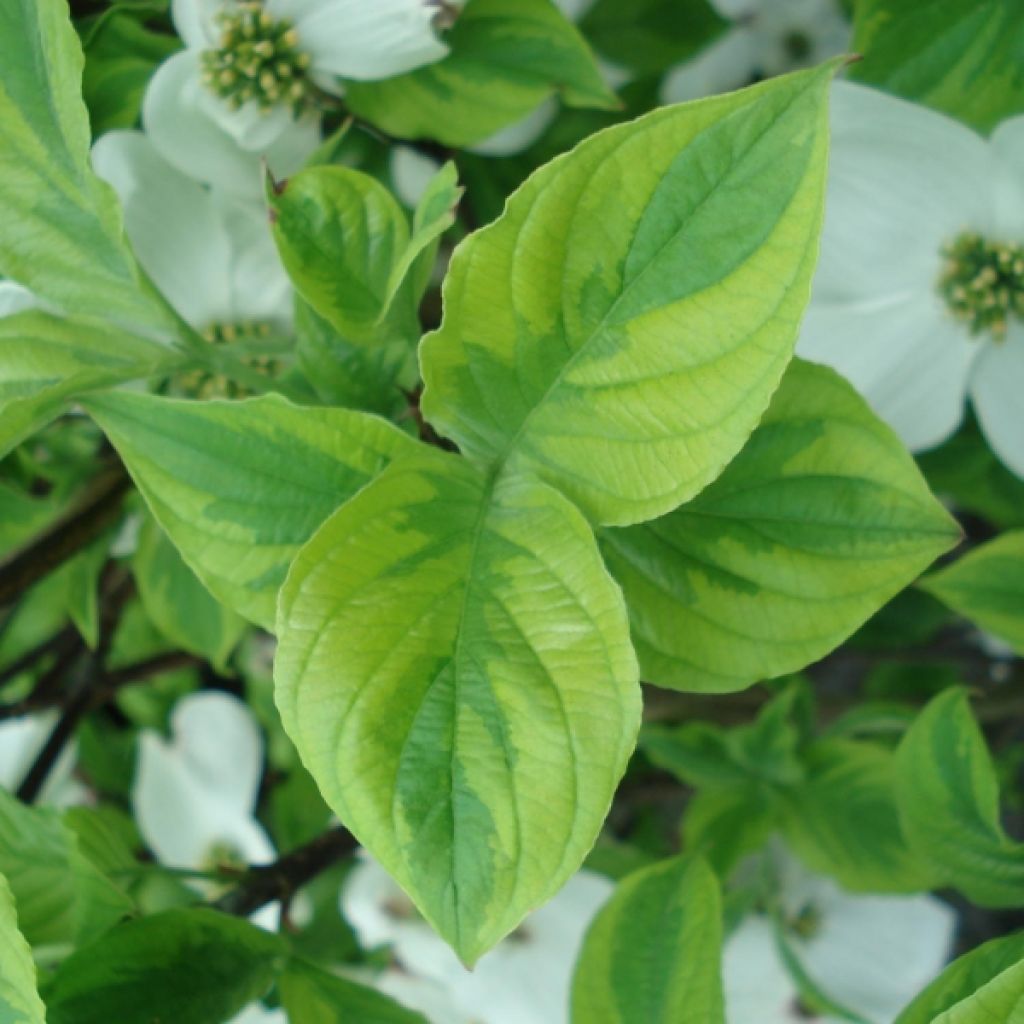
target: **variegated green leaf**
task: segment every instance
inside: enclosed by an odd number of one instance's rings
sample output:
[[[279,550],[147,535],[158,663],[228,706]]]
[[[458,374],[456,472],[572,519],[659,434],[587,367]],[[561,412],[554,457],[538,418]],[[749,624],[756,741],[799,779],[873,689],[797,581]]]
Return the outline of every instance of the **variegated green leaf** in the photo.
[[[118,450],[155,517],[197,576],[221,602],[258,624],[272,629],[277,593],[294,554],[332,512],[399,454],[416,450],[416,442],[385,421],[366,414],[340,409],[299,407],[275,395],[238,402],[216,401],[199,403],[140,394],[110,393],[90,397],[86,406]]]
[[[125,242],[120,210],[113,192],[93,174],[89,161],[90,130],[88,116],[80,94],[83,55],[64,0],[5,0],[0,6],[0,37],[5,43],[0,69],[0,209],[3,215],[3,230],[0,234],[0,272],[72,313],[94,315],[115,320],[174,330],[174,323],[152,292],[144,295],[136,264]]]
[[[728,691],[796,670],[828,653],[958,539],[959,528],[930,492],[903,445],[844,380],[830,370],[794,360],[759,427],[721,477],[690,503],[653,522],[600,534],[608,565],[626,592],[635,642],[645,678],[662,686],[698,691]]]
[[[1016,0],[873,0],[857,0],[853,50],[865,56],[853,70],[853,77],[959,117],[983,132],[990,130],[1002,119],[1024,111],[1024,63],[1020,60],[1024,41],[1024,9]]]
[[[894,1024],[934,1024],[939,1020],[950,1021],[941,1015],[962,1005],[991,982],[1024,964],[1024,932],[1018,932],[982,944],[956,959],[903,1010]],[[971,1017],[957,1024],[991,1024],[982,1018],[976,1022]],[[1020,989],[1024,993],[1024,978]],[[1001,1018],[997,1024],[1006,1024]]]
[[[964,691],[953,687],[932,700],[905,735],[897,751],[897,797],[904,834],[918,853],[934,870],[941,882],[955,887],[981,906],[1020,906],[1024,901],[1024,844],[1012,840],[1002,828],[999,806],[999,787],[993,763],[980,729],[972,715]]]
[[[620,593],[603,567],[592,533],[580,513],[558,493],[540,482],[514,475],[490,479],[460,458],[431,451],[395,463],[331,517],[297,556],[281,594],[278,619],[277,702],[287,731],[333,810],[406,889],[424,915],[467,963],[472,963],[568,880],[594,841],[636,738],[640,706],[636,669]]]
[[[723,936],[721,896],[716,876],[703,861],[677,857],[638,871],[620,882],[609,903],[602,909],[590,927],[576,968],[572,992],[572,1022],[578,1024],[719,1024],[725,1023],[721,975],[721,951]]]
[[[370,175],[340,166],[314,166],[271,188],[268,197],[275,240],[283,262],[299,294],[342,334],[363,339],[383,317],[394,297],[390,284],[392,275],[409,246],[410,230],[404,211],[388,190]],[[394,311],[391,327],[399,333],[418,337],[414,304],[408,303]]]
[[[835,64],[708,100],[664,109],[590,137],[569,155],[537,171],[511,198],[501,219],[463,242],[454,254],[444,290],[445,313],[441,328],[421,345],[421,365],[426,385],[422,407],[429,421],[476,461],[527,468],[572,497],[594,521],[623,526],[663,514],[703,489],[738,451],[759,419],[788,362],[808,295],[821,222],[827,145],[827,90]]]
[[[955,611],[1009,643],[1017,654],[1024,656],[1024,529],[1006,533],[976,548],[950,565],[924,579],[920,585]]]
[[[36,972],[30,947],[18,928],[17,913],[12,893],[4,876],[0,873],[0,1021],[4,1024],[45,1024],[45,1008],[36,990]]]
[[[37,310],[0,318],[0,457],[61,413],[72,399],[89,391],[160,372],[161,368],[168,368],[176,357],[166,347],[137,338],[108,326],[61,318]]]

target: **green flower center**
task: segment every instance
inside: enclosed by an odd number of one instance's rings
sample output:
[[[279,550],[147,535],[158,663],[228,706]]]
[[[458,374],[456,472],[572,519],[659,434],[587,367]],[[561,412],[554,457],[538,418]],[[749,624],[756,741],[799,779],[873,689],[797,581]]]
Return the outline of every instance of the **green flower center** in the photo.
[[[297,31],[289,20],[274,18],[265,11],[261,2],[246,0],[219,14],[221,34],[218,48],[204,51],[201,56],[203,82],[211,91],[220,96],[234,109],[254,100],[264,111],[280,104],[290,104],[297,116],[312,100],[315,90],[307,74],[311,64],[311,57],[300,49]]]
[[[1024,245],[1016,243],[991,242],[974,233],[964,233],[943,248],[943,255],[946,261],[939,283],[939,290],[953,314],[967,325],[972,335],[988,333],[997,341],[1005,336],[1010,316],[1024,319]]]
[[[791,931],[799,937],[806,940],[815,937],[821,930],[823,926],[823,918],[820,910],[812,904],[807,904],[787,922]]]

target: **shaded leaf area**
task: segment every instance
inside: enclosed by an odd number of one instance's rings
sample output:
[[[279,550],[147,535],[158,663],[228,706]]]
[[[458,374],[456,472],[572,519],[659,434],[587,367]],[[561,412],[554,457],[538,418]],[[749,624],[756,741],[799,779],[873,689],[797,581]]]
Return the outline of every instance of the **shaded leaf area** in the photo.
[[[206,909],[171,910],[121,924],[67,958],[43,988],[48,1024],[152,1024],[153,1020],[189,1024],[220,1024],[266,993],[285,959],[286,945],[281,938],[236,918]]]
[[[953,687],[932,700],[905,735],[897,751],[897,796],[903,831],[919,856],[930,865],[943,884],[953,886],[979,906],[1019,906],[1024,899],[1024,845],[1013,840],[1004,832],[1000,819],[998,782],[992,760],[980,729],[972,715],[964,691]]]
[[[0,1020],[14,1024],[45,1024],[45,1008],[38,995],[36,988],[36,972],[30,947],[18,928],[17,913],[12,893],[4,876],[0,873]]]
[[[1024,656],[1024,531],[1008,531],[997,538],[974,549],[957,561],[924,579],[920,585],[952,609],[1008,643],[1018,655]]]
[[[844,380],[828,369],[798,360],[791,364],[765,416],[741,452],[714,483],[692,501],[659,520],[621,530],[602,530],[601,544],[610,568],[624,589],[643,675],[658,685],[693,691],[730,691],[802,668],[832,650],[959,539],[959,528],[933,496],[900,442]]]
[[[918,0],[910,5],[898,0],[860,0],[856,6],[854,50],[864,55],[864,60],[853,68],[850,76],[958,117],[981,131],[988,131],[1005,118],[1024,111],[1024,67],[1019,56],[1024,45],[1024,11],[1015,0]]]

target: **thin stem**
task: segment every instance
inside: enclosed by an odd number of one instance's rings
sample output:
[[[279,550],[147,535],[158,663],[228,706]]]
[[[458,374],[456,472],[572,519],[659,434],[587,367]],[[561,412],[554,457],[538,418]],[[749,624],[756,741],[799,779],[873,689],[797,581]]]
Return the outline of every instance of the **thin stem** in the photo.
[[[18,798],[27,803],[34,802],[79,724],[89,710],[93,700],[92,686],[97,676],[102,674],[104,662],[123,608],[134,591],[131,575],[115,568],[107,573],[102,588],[106,598],[100,620],[99,640],[95,652],[89,652],[80,663],[65,697],[60,717],[16,792]]]
[[[75,626],[67,625],[18,657],[0,670],[0,689],[14,680],[24,672],[29,670],[49,655],[54,654],[58,661],[70,651],[76,649],[80,640],[80,634]]]
[[[92,689],[92,694],[88,710],[95,710],[112,700],[121,689],[145,682],[158,675],[179,669],[202,665],[203,659],[185,652],[170,652],[100,675]],[[64,695],[45,685],[41,679],[40,684],[27,696],[21,700],[5,705],[0,705],[0,721],[16,718],[61,706],[65,699]],[[66,660],[58,665],[62,676],[68,665]]]
[[[122,464],[118,462],[110,464],[94,478],[76,503],[40,534],[0,563],[0,607],[12,603],[35,584],[86,547],[118,519],[123,499],[131,487],[131,481]]]
[[[251,867],[243,876],[236,887],[214,901],[213,906],[223,912],[246,917],[268,904],[278,900],[287,902],[298,890],[358,848],[357,842],[348,830],[339,826],[328,831],[269,865]]]

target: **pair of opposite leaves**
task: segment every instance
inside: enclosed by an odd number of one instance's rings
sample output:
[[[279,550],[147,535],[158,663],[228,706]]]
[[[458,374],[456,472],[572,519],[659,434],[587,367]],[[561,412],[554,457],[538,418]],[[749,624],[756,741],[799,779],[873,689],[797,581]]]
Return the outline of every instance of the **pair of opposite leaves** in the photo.
[[[277,697],[284,725],[333,810],[408,891],[425,917],[470,964],[562,886],[592,846],[633,747],[640,719],[637,651],[657,682],[687,686],[686,657],[665,656],[664,620],[685,605],[669,565],[660,580],[667,515],[719,477],[757,427],[791,359],[800,317],[808,299],[822,217],[827,147],[827,92],[835,64],[720,97],[666,109],[596,135],[536,173],[511,197],[503,217],[459,246],[445,282],[445,321],[421,346],[425,417],[460,446],[462,458],[425,448],[373,416],[341,410],[299,410],[274,397],[205,409],[205,427],[179,402],[158,426],[141,396],[97,395],[88,405],[117,445],[164,528],[213,593],[260,622],[296,550],[278,601]],[[857,526],[848,487],[835,501],[817,492],[830,480],[817,443],[833,417],[858,481],[861,505],[886,497],[888,550],[871,553],[883,576],[818,587],[831,619],[759,667],[763,676],[793,669],[826,652],[955,540],[956,532],[892,436],[829,371],[794,363],[760,431],[762,443],[744,471],[770,486],[793,469],[803,501],[828,509],[816,531],[798,523],[804,550],[788,536],[724,538],[736,554],[781,567],[779,590],[816,584],[814,555],[827,551],[851,564]],[[273,499],[296,507],[269,520],[248,494],[231,494],[182,447],[208,445],[213,420],[239,456],[252,449],[250,429],[274,443],[290,438]],[[692,688],[737,688],[753,680],[748,664],[716,672],[713,653],[693,675]],[[709,517],[743,517],[741,487],[731,508],[703,509]],[[317,288],[304,289],[303,272],[291,268],[297,290],[316,307]],[[183,527],[188,504],[207,533]],[[187,503],[175,487],[182,476],[193,477]],[[285,259],[302,239],[278,238]],[[594,528],[626,597],[605,566]],[[334,167],[303,174],[354,174]],[[729,568],[707,566],[728,584]],[[292,188],[271,199],[284,209]]]

